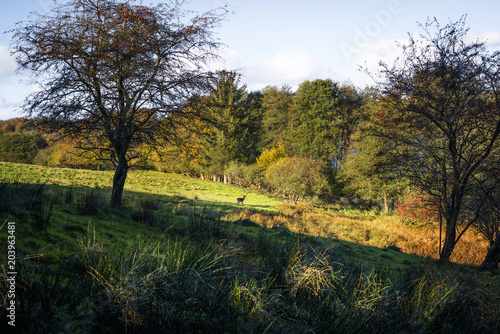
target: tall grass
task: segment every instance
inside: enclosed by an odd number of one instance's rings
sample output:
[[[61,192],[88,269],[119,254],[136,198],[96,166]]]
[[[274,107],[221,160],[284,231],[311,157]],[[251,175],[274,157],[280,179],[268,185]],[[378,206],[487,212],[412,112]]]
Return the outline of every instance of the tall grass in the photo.
[[[398,216],[370,214],[366,215],[341,212],[328,212],[300,204],[292,205],[284,204],[278,207],[278,211],[273,213],[247,210],[233,212],[224,218],[228,220],[248,220],[267,228],[283,227],[293,232],[326,238],[331,238],[354,242],[358,244],[383,248],[391,247],[406,253],[435,259],[439,258],[439,226],[411,226],[401,223]],[[480,265],[484,259],[489,243],[480,235],[471,230],[461,238],[455,249],[451,259],[456,263]]]
[[[107,245],[95,237],[91,228],[90,236],[79,240],[76,269],[84,276],[83,286],[90,288],[93,305],[97,301],[104,304],[99,308],[92,310],[92,319],[101,325],[107,324],[117,330],[121,327],[123,331],[165,331],[172,328],[178,328],[180,333],[183,328],[203,327],[206,323],[203,319],[210,319],[215,311],[217,296],[219,292],[219,277],[225,277],[225,273],[228,269],[224,263],[225,254],[220,245],[210,243],[200,247],[186,240],[163,238],[152,240],[133,240],[125,249]]]
[[[50,197],[46,195],[47,187],[45,183],[25,184],[16,181],[12,183],[0,183],[0,211],[12,215],[18,215],[29,221],[31,226],[38,231],[45,231],[50,225],[52,217],[53,201]]]
[[[454,264],[447,267],[437,267],[432,260],[406,254],[412,252],[412,242],[422,244],[423,252],[427,249],[425,238],[434,239],[433,230],[413,230],[397,222],[394,217],[320,210],[302,205],[284,205],[272,211],[252,209],[250,204],[229,214],[226,210],[212,211],[195,199],[161,198],[156,195],[136,194],[118,211],[97,205],[82,215],[86,194],[101,194],[106,189],[78,188],[70,192],[64,187],[47,184],[42,195],[43,203],[54,203],[49,224],[41,238],[30,217],[26,200],[21,208],[7,212],[16,220],[19,254],[16,264],[20,269],[16,295],[19,332],[46,333],[50,332],[207,333],[498,333],[500,329],[500,306],[497,298],[500,287],[499,273],[479,272],[468,266]],[[7,283],[6,270],[2,267],[0,274],[0,319],[5,319]],[[3,183],[2,190],[13,194],[10,198],[23,198],[27,184]],[[0,229],[0,248],[5,249],[5,230]],[[134,215],[147,210],[151,223]],[[6,330],[7,323],[0,320],[0,332]],[[154,187],[158,181],[152,178],[146,187]],[[428,251],[435,252],[436,245],[429,242]],[[53,253],[47,260],[47,252]]]

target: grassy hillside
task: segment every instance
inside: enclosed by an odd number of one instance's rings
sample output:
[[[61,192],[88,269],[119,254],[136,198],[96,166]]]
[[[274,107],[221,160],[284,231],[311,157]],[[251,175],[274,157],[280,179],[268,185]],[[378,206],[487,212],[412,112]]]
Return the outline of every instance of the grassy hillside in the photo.
[[[130,171],[125,190],[125,205],[119,209],[111,209],[107,205],[113,173],[0,163],[0,251],[7,255],[9,235],[14,235],[16,254],[15,316],[16,332],[73,332],[286,333],[498,333],[500,329],[500,274],[477,271],[473,265],[483,250],[475,236],[470,235],[455,260],[462,263],[438,268],[431,256],[438,254],[434,229],[404,227],[394,216],[382,216],[372,212],[347,211],[342,208],[313,208],[302,204],[290,205],[249,190],[213,182],[192,179],[179,175],[141,171]],[[6,256],[2,256],[0,328],[10,330],[7,306],[12,298]],[[243,206],[237,206],[235,198],[248,194]]]

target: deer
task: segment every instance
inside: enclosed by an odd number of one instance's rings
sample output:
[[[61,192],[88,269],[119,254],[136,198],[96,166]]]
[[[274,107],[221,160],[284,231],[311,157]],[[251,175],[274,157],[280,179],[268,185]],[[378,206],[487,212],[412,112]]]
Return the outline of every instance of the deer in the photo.
[[[245,194],[242,198],[237,198],[237,204],[240,204],[240,202],[243,206],[243,201],[245,200],[246,196]]]

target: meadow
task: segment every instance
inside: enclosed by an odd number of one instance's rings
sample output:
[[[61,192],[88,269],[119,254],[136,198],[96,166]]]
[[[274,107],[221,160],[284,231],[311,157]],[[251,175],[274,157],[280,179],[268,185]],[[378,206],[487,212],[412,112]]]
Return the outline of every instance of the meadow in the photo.
[[[300,203],[290,204],[255,190],[172,174],[148,171],[131,170],[126,181],[123,206],[117,209],[107,206],[114,172],[66,169],[0,162],[0,252],[7,255],[9,222],[15,222],[16,276],[15,300],[16,332],[73,332],[268,333],[500,333],[500,273],[480,271],[477,267],[484,256],[486,245],[475,233],[468,233],[458,246],[450,265],[437,266],[439,230],[431,226],[409,226],[401,223],[397,215],[340,206],[316,207]],[[9,330],[7,307],[10,303],[7,261],[2,254],[0,277],[0,328]],[[244,205],[237,205],[236,198],[247,194]]]

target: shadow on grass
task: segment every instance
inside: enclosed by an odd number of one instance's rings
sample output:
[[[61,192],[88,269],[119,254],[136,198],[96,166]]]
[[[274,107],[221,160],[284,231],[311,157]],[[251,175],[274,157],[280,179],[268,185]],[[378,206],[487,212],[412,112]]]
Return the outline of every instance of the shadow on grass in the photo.
[[[408,332],[465,333],[469,331],[494,333],[499,324],[493,313],[498,310],[484,301],[492,299],[484,293],[490,291],[454,268],[443,270],[416,257],[404,254],[395,249],[365,246],[332,238],[322,238],[293,232],[282,226],[264,227],[249,218],[226,222],[219,219],[230,212],[244,207],[236,204],[204,201],[182,197],[126,191],[122,208],[108,208],[109,189],[44,184],[40,193],[45,207],[51,202],[50,224],[42,231],[32,228],[30,196],[38,185],[1,183],[0,190],[5,195],[2,200],[3,217],[9,216],[16,220],[16,241],[20,251],[17,266],[24,271],[19,277],[17,314],[26,332],[91,332],[95,331],[166,332],[260,332],[283,333],[326,332],[353,333]],[[52,258],[29,259],[34,248],[38,254],[52,252]],[[0,294],[7,293],[6,276],[1,272]],[[1,318],[6,319],[5,307],[8,300],[3,298]],[[247,202],[244,209],[259,210]],[[7,249],[3,237],[0,249]],[[265,212],[270,218],[274,213]]]

